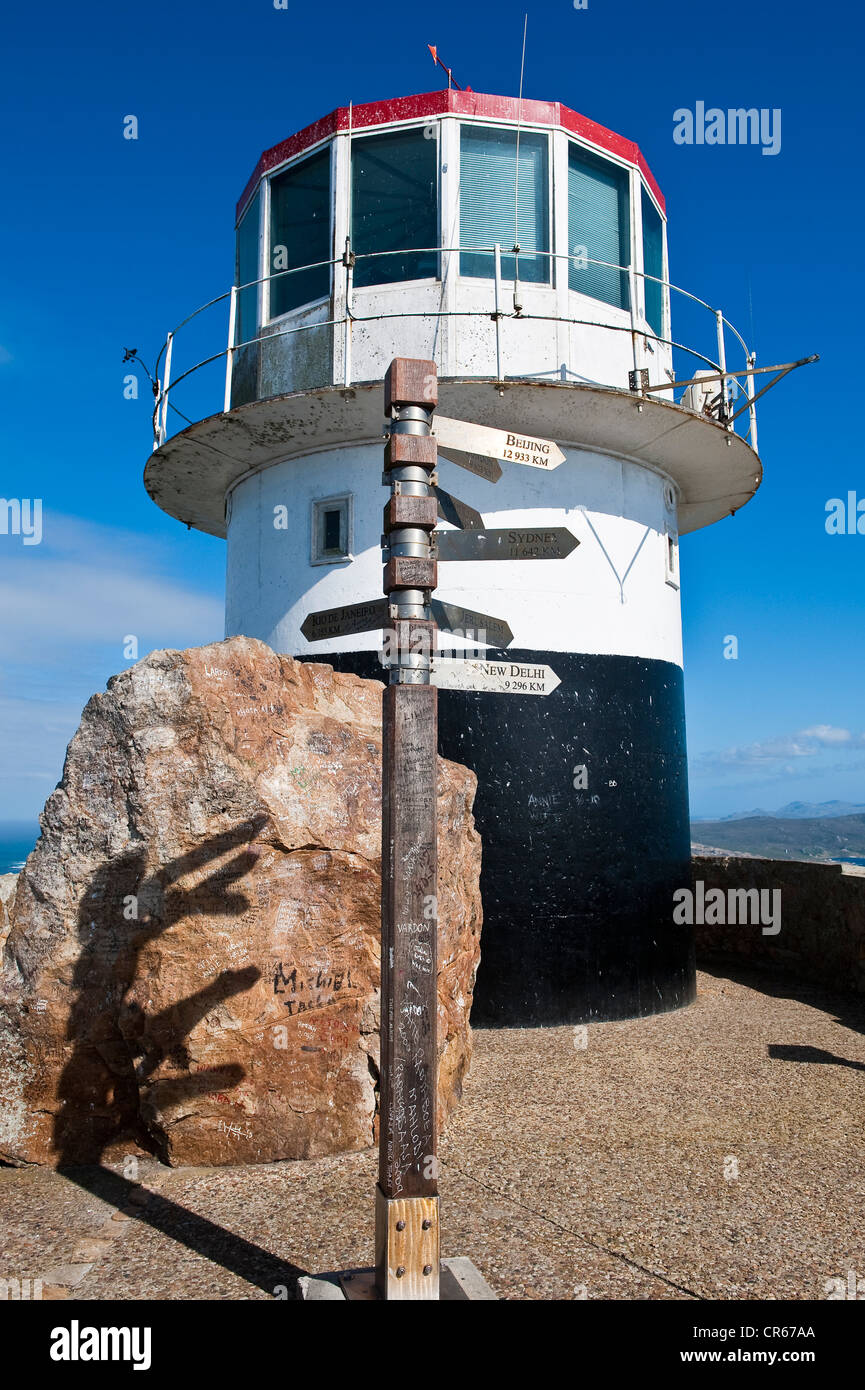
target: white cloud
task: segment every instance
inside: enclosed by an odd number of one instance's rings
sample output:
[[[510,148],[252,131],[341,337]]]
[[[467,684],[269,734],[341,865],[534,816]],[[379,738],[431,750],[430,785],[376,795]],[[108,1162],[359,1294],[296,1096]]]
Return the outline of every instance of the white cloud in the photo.
[[[821,744],[839,744],[850,743],[853,739],[852,731],[827,725],[818,725],[802,731],[801,737],[810,738]]]
[[[125,637],[137,636],[139,658],[155,648],[195,646],[222,639],[224,628],[223,596],[194,589],[165,573],[167,550],[148,537],[51,513],[45,515],[43,544],[24,548],[15,536],[2,537],[0,557],[0,819],[22,819],[36,814],[61,774],[64,754],[86,701],[114,674],[132,664],[122,651]]]
[[[772,773],[781,776],[794,776],[794,759],[801,766],[800,760],[817,758],[825,749],[854,749],[865,748],[865,734],[855,734],[850,730],[826,724],[818,724],[794,733],[732,747],[719,751],[709,751],[695,757],[691,764],[693,773],[700,777],[738,771]]]
[[[45,516],[43,545],[12,548],[17,538],[5,537],[0,568],[0,659],[53,664],[59,655],[68,660],[69,648],[114,648],[120,668],[123,638],[130,633],[138,637],[141,655],[154,646],[187,646],[222,639],[225,612],[222,597],[197,592],[158,572],[159,555],[146,538],[52,514]]]

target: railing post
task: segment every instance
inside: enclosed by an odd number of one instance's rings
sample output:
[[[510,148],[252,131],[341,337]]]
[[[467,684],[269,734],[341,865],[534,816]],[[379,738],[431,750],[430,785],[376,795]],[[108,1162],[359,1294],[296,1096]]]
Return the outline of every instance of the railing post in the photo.
[[[231,399],[234,351],[236,344],[237,299],[238,291],[237,286],[232,286],[230,296],[228,339],[228,345],[226,357],[226,368],[224,406],[224,413],[230,412],[231,407]]]
[[[749,407],[749,441],[753,451],[758,452],[757,433],[756,405],[753,400],[754,392],[754,376],[750,371],[747,378],[748,394],[751,399],[751,403]],[[753,350],[748,357],[748,368],[753,368],[756,363],[756,354]]]
[[[350,237],[346,235],[345,246],[342,261],[345,271],[344,306],[343,375],[343,389],[347,391],[351,384],[352,374],[352,362],[351,358],[352,344],[351,319],[351,301],[353,286],[353,271],[356,258],[351,248]]]
[[[167,429],[168,394],[170,387],[170,380],[174,333],[169,331],[166,341],[167,345],[166,350],[165,366],[161,396],[161,422],[159,430],[159,445],[165,441]]]
[[[628,269],[628,274],[630,309],[633,355],[634,372],[638,374],[640,367],[640,361],[637,340],[638,335],[637,318],[636,277],[632,262]]]
[[[501,318],[502,312],[501,307],[502,291],[501,252],[500,244],[496,243],[494,249],[495,312],[494,317],[496,332],[496,379],[499,383],[503,380],[502,367]]]
[[[719,367],[721,374],[721,407],[720,418],[725,427],[732,430],[732,424],[728,421],[730,412],[728,407],[725,344],[724,333],[724,322],[722,310],[715,310],[716,317]]]

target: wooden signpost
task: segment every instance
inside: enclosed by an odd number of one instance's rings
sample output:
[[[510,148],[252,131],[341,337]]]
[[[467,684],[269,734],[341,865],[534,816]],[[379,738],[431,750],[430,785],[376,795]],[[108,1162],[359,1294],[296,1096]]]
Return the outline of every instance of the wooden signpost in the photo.
[[[480,514],[436,487],[437,438],[458,452],[447,456],[494,482],[502,473],[494,457],[545,469],[556,468],[565,457],[554,443],[457,421],[434,419],[438,384],[434,361],[395,358],[385,377],[385,416],[389,424],[384,460],[384,480],[391,488],[383,518],[384,598],[308,614],[300,630],[309,642],[384,628],[384,664],[390,675],[383,696],[382,737],[381,1046],[379,1097],[379,1170],[376,1194],[375,1269],[340,1275],[346,1297],[436,1301],[441,1297],[495,1297],[468,1260],[441,1263],[437,1155],[437,689],[547,696],[561,683],[550,667],[517,662],[438,657],[437,626],[503,649],[514,637],[506,621],[434,599],[438,561],[562,559],[571,553],[579,541],[562,527],[487,529]],[[436,533],[439,515],[463,528]]]
[[[431,557],[431,534],[437,523],[437,502],[430,479],[436,464],[436,447],[430,431],[437,395],[437,371],[433,361],[394,359],[385,378],[385,414],[390,420],[390,436],[385,449],[385,470],[391,484],[391,498],[385,511],[384,588],[392,617],[384,638],[395,660],[383,698],[381,1026],[379,1174],[376,1210],[376,1283],[382,1299],[439,1299],[440,1253],[437,1153],[437,690],[430,683],[431,660],[436,646],[436,622],[428,615],[432,589],[436,588],[436,562]]]

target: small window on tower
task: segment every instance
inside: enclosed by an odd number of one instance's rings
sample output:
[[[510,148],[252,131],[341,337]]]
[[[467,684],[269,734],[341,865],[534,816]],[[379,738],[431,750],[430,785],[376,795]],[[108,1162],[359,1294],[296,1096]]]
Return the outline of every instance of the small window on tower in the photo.
[[[352,513],[350,495],[318,500],[312,503],[311,529],[312,533],[311,564],[323,564],[339,562],[350,557]]]

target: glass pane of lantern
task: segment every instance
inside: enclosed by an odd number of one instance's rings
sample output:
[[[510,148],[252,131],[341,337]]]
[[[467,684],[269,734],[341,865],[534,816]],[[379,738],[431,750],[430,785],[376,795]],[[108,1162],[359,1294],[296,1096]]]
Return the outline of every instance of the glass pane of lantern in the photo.
[[[571,289],[623,309],[629,308],[628,273],[609,267],[630,265],[629,177],[627,171],[598,158],[572,144],[569,149],[568,194],[570,256],[576,258],[569,261],[569,285]]]
[[[439,256],[435,250],[415,250],[413,254],[372,256],[368,253],[408,251],[412,248],[435,248],[438,244],[437,181],[437,141],[426,137],[423,129],[356,139],[352,143],[352,248],[358,257],[354,277],[355,286],[367,286],[410,279],[437,277]]]
[[[461,129],[460,198],[460,246],[466,248],[501,246],[503,251],[510,251],[516,242],[520,245],[519,280],[547,284],[550,278],[550,257],[530,254],[549,251],[549,214],[547,137],[534,132],[521,132],[519,142],[519,176],[517,180],[517,131],[465,126]],[[461,274],[489,278],[494,276],[494,256],[467,249],[460,253]],[[514,278],[515,256],[502,254],[502,276],[510,281]]]
[[[250,286],[237,295],[237,318],[235,343],[239,345],[254,339],[258,331],[258,286],[250,283],[259,279],[259,232],[260,196],[257,192],[238,226],[236,245],[236,284]]]
[[[330,291],[330,266],[318,264],[331,260],[330,147],[312,158],[274,178],[271,187],[271,234],[270,255],[270,317],[275,318],[300,306],[327,296]],[[313,269],[296,270],[303,266],[317,266]]]
[[[641,187],[642,197],[642,227],[644,270],[647,276],[663,277],[663,231],[662,220],[655,206],[645,189]],[[645,279],[645,303],[646,319],[653,331],[660,336],[662,332],[663,310],[663,287],[654,280]]]

